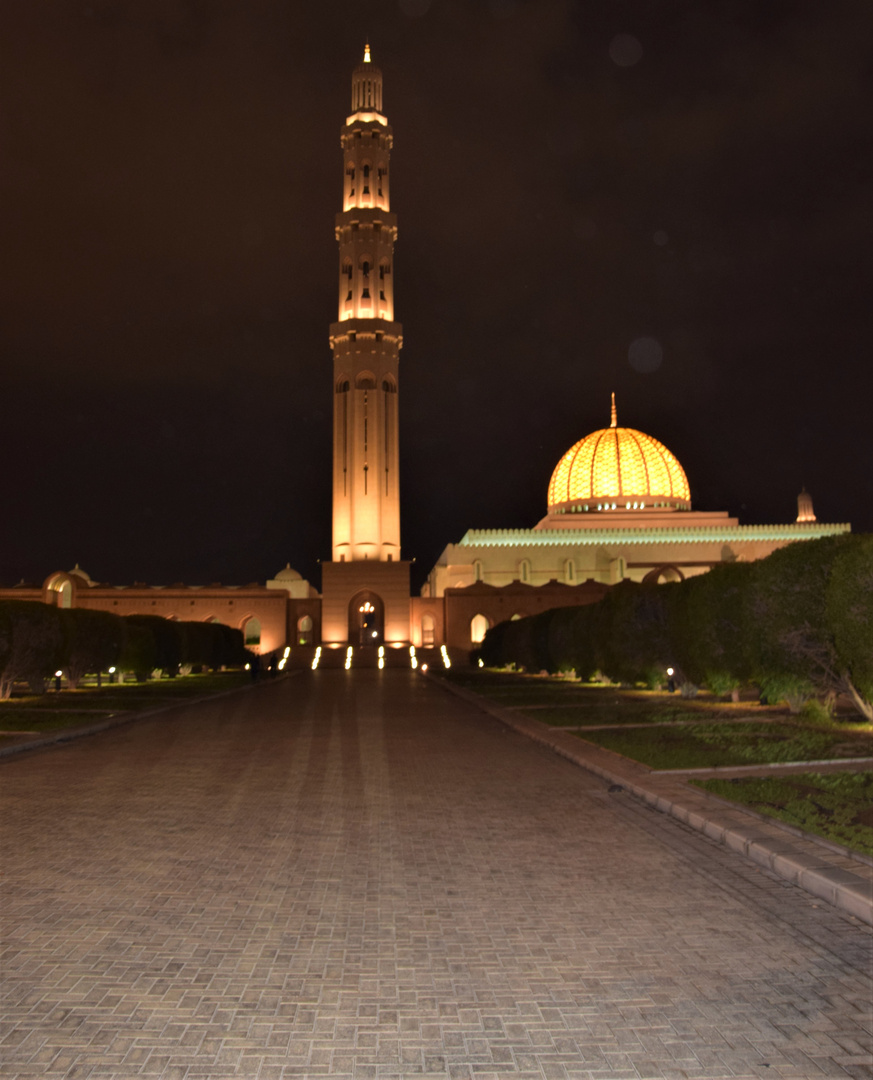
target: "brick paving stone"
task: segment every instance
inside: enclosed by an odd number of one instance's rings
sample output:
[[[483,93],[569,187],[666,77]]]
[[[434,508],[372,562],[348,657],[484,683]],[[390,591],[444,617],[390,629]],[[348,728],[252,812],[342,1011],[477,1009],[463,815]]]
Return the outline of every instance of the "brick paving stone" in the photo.
[[[411,672],[321,671],[149,719],[73,743],[2,762],[3,949],[0,1066],[4,1078],[140,1077],[167,1080],[316,1077],[512,1080],[751,1080],[757,1078],[872,1077],[871,930],[691,829],[503,726]]]

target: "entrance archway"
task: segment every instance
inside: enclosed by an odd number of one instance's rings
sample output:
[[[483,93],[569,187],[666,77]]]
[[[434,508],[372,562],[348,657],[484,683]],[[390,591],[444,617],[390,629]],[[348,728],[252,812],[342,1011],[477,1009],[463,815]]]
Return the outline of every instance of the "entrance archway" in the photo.
[[[72,608],[73,587],[72,583],[68,575],[62,575],[58,574],[48,584],[48,596],[46,602],[52,603],[57,607],[67,609]]]
[[[363,590],[353,597],[349,605],[349,627],[348,642],[353,645],[381,645],[384,639],[384,605],[382,599],[371,590]]]
[[[643,578],[643,583],[655,583],[657,584],[681,581],[685,579],[684,575],[680,569],[674,565],[664,565],[649,571]]]

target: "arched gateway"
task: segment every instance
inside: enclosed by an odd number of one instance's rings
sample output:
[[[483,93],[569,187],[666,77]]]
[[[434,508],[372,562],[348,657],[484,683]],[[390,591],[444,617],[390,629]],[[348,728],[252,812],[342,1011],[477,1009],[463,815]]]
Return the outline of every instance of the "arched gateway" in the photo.
[[[349,605],[349,625],[348,642],[357,645],[381,645],[384,640],[384,603],[379,595],[368,589],[357,593],[352,599]]]

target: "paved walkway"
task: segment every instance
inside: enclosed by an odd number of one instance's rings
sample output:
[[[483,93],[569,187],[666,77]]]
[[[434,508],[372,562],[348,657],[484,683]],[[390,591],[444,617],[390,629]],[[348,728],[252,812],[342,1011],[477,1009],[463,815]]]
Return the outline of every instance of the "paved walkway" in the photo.
[[[654,770],[575,735],[564,728],[552,727],[448,682],[445,688],[516,730],[610,782],[625,787],[636,796],[769,869],[781,877],[873,926],[873,859],[757,813],[738,804],[721,799],[688,784],[691,778],[780,775],[790,772],[847,770],[854,768],[859,759],[838,763],[807,762],[802,765],[775,764],[697,769]],[[862,768],[869,769],[868,759],[860,759]]]
[[[555,754],[412,673],[326,669],[1,763],[4,921],[2,1077],[228,1078],[233,1077],[646,1078],[871,1077],[871,930]]]

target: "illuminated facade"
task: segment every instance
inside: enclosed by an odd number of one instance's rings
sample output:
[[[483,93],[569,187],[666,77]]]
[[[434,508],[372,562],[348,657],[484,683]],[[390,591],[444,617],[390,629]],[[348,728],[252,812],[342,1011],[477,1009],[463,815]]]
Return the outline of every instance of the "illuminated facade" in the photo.
[[[390,155],[394,137],[382,110],[382,74],[372,61],[367,45],[363,59],[353,72],[351,110],[340,133],[343,158],[342,210],[336,217],[335,233],[339,246],[338,318],[329,330],[333,359],[333,481],[332,562],[323,565],[323,604],[322,633],[326,643],[372,644],[409,642],[409,565],[400,559],[398,404],[398,362],[403,328],[394,319],[394,246],[397,234],[396,216],[390,211]]]
[[[851,531],[848,524],[818,524],[807,492],[799,495],[797,521],[784,525],[742,525],[726,512],[693,511],[686,474],[675,456],[659,441],[634,429],[618,427],[614,394],[610,427],[595,431],[577,442],[560,458],[548,487],[548,514],[530,530],[469,530],[457,544],[448,545],[430,574],[424,593],[436,599],[479,585],[501,590],[563,586],[610,585],[626,579],[653,582],[675,581],[706,572],[719,562],[756,560],[789,543]],[[470,627],[470,643],[482,633],[482,624]],[[481,611],[488,625],[500,614],[485,610]]]

